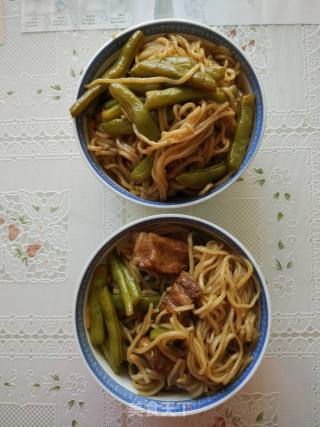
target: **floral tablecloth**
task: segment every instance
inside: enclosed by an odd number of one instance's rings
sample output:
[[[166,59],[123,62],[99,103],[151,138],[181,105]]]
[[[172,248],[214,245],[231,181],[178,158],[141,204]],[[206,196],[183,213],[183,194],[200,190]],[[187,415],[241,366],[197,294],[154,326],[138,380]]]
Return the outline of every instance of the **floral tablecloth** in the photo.
[[[267,126],[261,149],[249,170],[236,184],[213,200],[182,211],[215,222],[233,233],[247,246],[261,265],[269,285],[272,300],[273,316],[271,337],[266,356],[256,375],[244,390],[226,404],[208,413],[183,419],[165,419],[135,413],[104,393],[88,372],[79,356],[73,333],[71,312],[74,293],[82,267],[102,239],[124,223],[157,211],[129,204],[103,187],[88,169],[80,155],[68,113],[78,80],[88,60],[97,49],[112,36],[111,31],[70,32],[21,34],[20,30],[19,1],[5,1],[5,42],[0,48],[0,274],[0,427],[157,426],[255,427],[262,426],[301,427],[320,426],[320,124],[320,26],[262,26],[218,27],[246,52],[264,84],[268,109]]]

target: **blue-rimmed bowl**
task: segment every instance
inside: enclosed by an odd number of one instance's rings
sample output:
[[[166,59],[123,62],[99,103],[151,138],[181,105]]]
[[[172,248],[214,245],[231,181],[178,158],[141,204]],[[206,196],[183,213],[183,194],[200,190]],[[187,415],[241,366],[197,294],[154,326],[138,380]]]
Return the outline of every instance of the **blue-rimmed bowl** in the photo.
[[[179,33],[201,39],[207,44],[211,42],[225,46],[230,49],[233,55],[240,64],[243,72],[243,85],[248,93],[253,92],[256,97],[256,112],[249,146],[244,160],[237,173],[218,186],[202,196],[185,197],[164,202],[144,199],[131,193],[117,183],[101,168],[87,148],[87,132],[84,114],[80,114],[74,121],[76,133],[85,161],[96,176],[113,191],[131,201],[147,206],[162,208],[175,208],[193,205],[215,196],[235,182],[248,167],[255,155],[261,142],[265,124],[265,102],[261,84],[254,70],[243,52],[231,41],[223,35],[207,26],[190,21],[171,19],[165,19],[139,24],[121,33],[113,40],[104,45],[92,58],[83,74],[77,90],[77,99],[84,93],[86,84],[102,74],[112,61],[116,53],[124,44],[134,31],[141,29],[148,38],[164,33]]]
[[[269,295],[266,283],[260,269],[250,253],[237,239],[224,229],[207,221],[190,216],[163,214],[140,219],[124,226],[105,240],[88,263],[81,276],[80,283],[75,296],[73,317],[75,326],[75,332],[79,346],[80,352],[90,372],[106,391],[122,402],[138,410],[159,415],[168,415],[175,416],[199,413],[215,407],[221,404],[238,392],[251,378],[260,364],[268,342],[271,316]],[[156,397],[146,397],[139,395],[132,385],[128,375],[115,375],[101,354],[91,345],[84,321],[84,316],[89,284],[93,272],[97,266],[106,255],[122,239],[130,233],[148,229],[156,232],[163,226],[170,225],[182,226],[209,236],[224,242],[231,248],[251,261],[254,269],[254,274],[260,286],[260,312],[259,339],[252,353],[252,361],[235,381],[215,394],[206,397],[192,398],[186,394],[174,393],[160,395]]]

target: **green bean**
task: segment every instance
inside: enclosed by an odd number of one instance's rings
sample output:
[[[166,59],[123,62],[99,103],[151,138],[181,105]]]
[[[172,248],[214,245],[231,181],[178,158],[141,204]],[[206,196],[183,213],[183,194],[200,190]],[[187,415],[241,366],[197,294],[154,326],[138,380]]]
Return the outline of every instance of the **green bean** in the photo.
[[[207,168],[201,169],[197,169],[186,172],[176,177],[177,182],[182,185],[188,188],[195,189],[201,189],[211,182],[217,181],[227,174],[227,167],[225,161],[220,163],[216,164]]]
[[[221,104],[227,101],[228,99],[228,97],[225,92],[220,89],[221,88],[216,88],[216,89],[212,94],[212,99],[216,102]]]
[[[150,304],[153,304],[153,307],[156,307],[160,300],[160,295],[151,295],[149,296],[143,296],[139,302],[135,309],[135,311],[142,312],[147,312]],[[120,294],[112,294],[112,299],[116,308],[119,312],[124,312],[124,307],[122,299]]]
[[[139,95],[143,95],[148,91],[155,90],[159,90],[162,88],[162,84],[158,83],[141,84],[133,83],[126,83],[125,86],[129,88],[131,90],[136,94]]]
[[[188,69],[192,68],[193,66],[197,64],[196,60],[190,57],[176,56],[169,56],[167,57],[157,61],[158,62],[172,64],[187,68]],[[221,66],[217,65],[206,67],[205,68],[205,72],[211,76],[215,81],[218,81],[224,78],[225,72],[225,68]],[[153,61],[155,60],[157,59],[153,59]]]
[[[142,296],[141,289],[139,285],[136,281],[135,279],[128,268],[124,265],[123,264],[123,268],[125,279],[126,279],[133,305],[134,306],[141,300]]]
[[[149,337],[151,341],[155,340],[158,336],[166,332],[168,332],[168,330],[164,328],[160,327],[152,328],[149,334]]]
[[[113,99],[110,99],[104,103],[104,109],[108,109],[116,105],[118,105],[117,101]]]
[[[157,58],[152,58],[151,61],[160,63],[173,64],[185,68],[185,70],[191,69],[198,62],[191,57],[175,56],[169,56],[163,59]],[[217,65],[205,67],[205,72],[209,75],[216,81],[223,79],[225,75],[225,67]]]
[[[147,61],[142,61],[134,66],[131,70],[131,75],[135,77],[140,77],[161,76],[176,79],[180,78],[187,72],[187,68],[181,65],[172,63],[155,62],[145,60]],[[213,91],[216,87],[216,83],[214,79],[209,75],[205,72],[197,71],[187,80],[186,85],[205,90]]]
[[[142,31],[137,31],[131,35],[131,36],[122,48],[119,56],[115,63],[101,76],[104,78],[117,78],[123,76],[127,73],[134,58],[138,50],[144,41],[144,35]],[[88,90],[71,106],[70,111],[72,117],[76,117],[99,95],[106,89],[106,85],[97,85]]]
[[[122,271],[124,277],[127,284],[127,288],[128,288],[133,306],[134,306],[141,300],[142,296],[141,289],[139,285],[129,269],[122,261],[118,256],[114,254],[113,256],[117,261],[119,267]]]
[[[205,69],[208,74],[216,81],[218,81],[224,78],[225,74],[225,68],[221,66],[214,66],[210,67],[206,67]]]
[[[160,138],[160,131],[158,126],[150,114],[147,108],[139,98],[129,89],[124,85],[118,83],[114,83],[110,85],[110,92],[114,99],[116,99],[124,111],[131,122],[137,126],[138,131],[151,140],[156,141]]]
[[[235,85],[231,85],[233,86],[230,86],[231,91],[234,97],[237,97],[239,94],[239,90],[237,86]]]
[[[169,56],[162,59],[157,57],[150,59],[153,62],[171,64],[177,65],[186,69],[187,70],[191,68],[198,63],[196,60],[190,57],[176,56]],[[213,66],[205,67],[205,72],[211,76],[216,82],[224,78],[225,72],[225,67],[217,65]]]
[[[121,112],[121,107],[116,103],[115,105],[107,109],[104,109],[101,113],[101,119],[106,122],[114,119],[117,118],[121,117],[122,111]]]
[[[100,130],[114,137],[124,135],[129,135],[134,133],[133,130],[131,122],[129,120],[121,118],[117,118],[112,120],[104,122],[101,122],[100,126]]]
[[[219,88],[216,88],[214,92],[203,91],[194,89],[187,87],[169,87],[169,88],[161,90],[146,92],[146,106],[150,109],[154,109],[165,106],[173,105],[177,103],[198,99],[209,98],[213,99],[215,102],[222,103],[227,101],[228,97],[226,93]],[[236,86],[232,86],[232,88],[236,88]]]
[[[219,103],[223,103],[229,100],[229,98],[226,92],[223,91],[219,88],[218,87],[212,95],[212,99],[216,102]],[[232,86],[230,86],[229,89],[231,89],[232,94],[236,97],[238,94],[238,88],[234,85]]]
[[[228,164],[229,172],[233,174],[239,169],[244,159],[249,141],[250,133],[252,126],[253,119],[254,115],[255,99],[255,95],[249,94],[251,95],[245,95],[241,98],[240,103],[240,108],[237,123],[236,129],[233,141],[230,149],[228,155]]]
[[[70,113],[72,117],[76,117],[93,102],[95,98],[99,96],[105,89],[106,88],[102,85],[98,85],[94,87],[85,91],[75,102],[70,108]]]
[[[123,272],[117,258],[113,254],[109,254],[109,258],[111,269],[113,279],[116,283],[120,291],[125,310],[126,316],[131,316],[133,313],[133,305],[132,300],[126,280]]]
[[[197,62],[197,61],[190,57],[186,56],[187,57],[181,56],[168,56],[162,59],[156,57],[151,59],[152,61],[164,63],[177,65],[185,67],[190,69],[191,68],[198,63]]]
[[[99,290],[105,286],[107,279],[107,270],[105,265],[100,265],[94,272],[90,287],[89,297],[89,301],[88,305],[89,307],[90,325],[90,340],[93,345],[98,345],[103,343],[105,336],[105,329],[104,325],[102,312],[99,301]]]
[[[131,172],[130,176],[133,181],[138,184],[140,184],[147,180],[151,175],[154,159],[154,153],[153,153],[149,156],[147,156],[140,161]]]
[[[113,302],[118,312],[124,312],[124,307],[121,295],[119,294],[115,294],[113,293],[111,294]]]
[[[99,301],[99,291],[92,291],[89,298],[89,304],[90,326],[90,330],[89,332],[92,345],[97,345],[102,344],[105,338],[105,330],[104,326],[103,317]]]
[[[109,101],[105,103],[104,108],[101,113],[102,122],[103,121],[108,121],[121,117],[122,113],[122,112],[121,108],[119,104],[116,100],[112,99],[112,103]],[[145,97],[139,97],[139,99],[143,102],[145,101]],[[148,86],[152,86],[152,85],[148,85]],[[157,86],[155,85],[153,85],[153,86]]]
[[[191,88],[185,87],[171,87],[163,90],[151,91],[146,93],[146,106],[150,109],[155,109],[160,107],[172,105],[190,100],[210,97],[211,93],[207,91],[203,91]]]
[[[116,310],[112,300],[111,295],[108,289],[106,288],[99,291],[100,304],[101,306],[105,324],[108,333],[106,341],[102,345],[103,352],[115,373],[118,372],[120,366],[124,359],[124,355],[123,348],[121,328],[119,320],[117,316]]]
[[[142,31],[138,30],[133,33],[123,47],[119,56],[117,60],[111,68],[107,72],[103,77],[106,77],[114,79],[124,75],[128,72],[132,62],[137,52],[141,46],[144,42],[144,35]]]
[[[90,287],[90,291],[102,289],[106,284],[107,282],[107,268],[106,264],[102,264],[97,267],[94,272],[91,281]]]
[[[240,138],[245,138],[249,137],[253,119],[255,102],[255,95],[251,94],[249,95],[245,95],[241,98],[240,103],[240,108],[239,113],[235,135],[235,139]]]

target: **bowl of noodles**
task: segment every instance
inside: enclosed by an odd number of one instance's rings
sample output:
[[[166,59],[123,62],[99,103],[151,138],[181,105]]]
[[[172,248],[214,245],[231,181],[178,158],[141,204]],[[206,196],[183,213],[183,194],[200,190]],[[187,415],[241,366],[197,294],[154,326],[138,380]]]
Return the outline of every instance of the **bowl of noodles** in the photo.
[[[148,22],[126,30],[102,47],[91,60],[83,74],[77,90],[76,100],[69,110],[74,119],[75,129],[84,159],[94,173],[106,186],[127,199],[147,206],[158,207],[182,207],[198,203],[216,195],[236,181],[247,168],[258,150],[264,130],[265,120],[265,104],[261,85],[255,72],[242,51],[223,35],[204,25],[186,21],[170,19]]]
[[[257,264],[247,249],[230,233],[216,225],[191,216],[166,214],[147,217],[126,225],[109,237],[98,249],[83,271],[75,297],[74,312],[75,333],[81,354],[90,372],[106,391],[122,402],[138,410],[155,414],[176,416],[194,414],[210,409],[224,402],[241,389],[250,379],[260,364],[267,345],[270,331],[270,305],[267,285]]]

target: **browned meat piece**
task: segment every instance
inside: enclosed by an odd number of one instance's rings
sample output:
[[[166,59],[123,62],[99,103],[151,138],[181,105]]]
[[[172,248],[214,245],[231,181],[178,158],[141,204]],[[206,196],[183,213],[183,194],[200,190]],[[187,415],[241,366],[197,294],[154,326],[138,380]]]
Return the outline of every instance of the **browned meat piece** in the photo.
[[[190,274],[184,271],[182,271],[175,282],[162,300],[160,308],[167,308],[169,311],[171,307],[175,308],[180,306],[192,304],[200,298],[201,294],[201,290]],[[165,302],[168,306],[163,306]]]
[[[201,290],[190,274],[184,271],[182,271],[176,281],[165,295],[160,303],[160,309],[167,309],[168,312],[173,313],[177,307],[191,304],[196,303],[201,296]],[[183,312],[181,313],[177,314],[178,318],[182,323],[186,324],[190,317],[190,312]]]
[[[202,294],[200,287],[198,285],[190,274],[184,271],[183,270],[172,287],[171,290],[172,290],[179,286],[187,296],[193,300],[196,300],[200,298]],[[181,303],[178,305],[182,305]],[[178,304],[178,299],[177,302]]]
[[[151,369],[155,371],[160,375],[166,377],[169,373],[173,366],[173,362],[163,355],[159,349],[156,346],[141,355],[147,360],[147,361]],[[146,337],[142,337],[139,342],[140,347],[144,347],[148,345],[151,341]]]
[[[134,262],[141,268],[162,273],[175,274],[179,274],[184,269],[188,268],[188,247],[185,242],[161,236],[155,233],[150,233],[140,232],[135,242],[134,249]]]

